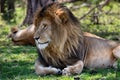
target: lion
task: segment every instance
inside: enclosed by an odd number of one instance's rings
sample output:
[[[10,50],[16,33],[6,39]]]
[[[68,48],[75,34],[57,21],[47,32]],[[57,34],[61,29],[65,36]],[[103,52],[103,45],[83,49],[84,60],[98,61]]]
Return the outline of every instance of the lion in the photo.
[[[120,44],[117,42],[109,40],[99,37],[95,35],[89,36],[87,33],[83,34],[82,30],[81,30],[79,21],[77,19],[68,8],[61,4],[57,3],[52,3],[48,5],[47,5],[41,9],[38,10],[35,15],[34,18],[35,32],[34,37],[36,45],[38,52],[38,57],[36,61],[35,62],[35,70],[36,74],[41,75],[55,74],[70,75],[80,74],[85,66],[87,68],[91,69],[90,68],[94,69],[101,68],[117,67],[117,61],[120,57]]]
[[[13,43],[16,45],[33,45],[34,46],[35,45],[35,41],[33,37],[34,37],[34,34],[35,30],[34,32],[35,26],[33,24],[31,25],[30,26],[26,28],[21,30],[17,27],[13,27],[11,28],[11,32],[8,36],[8,38],[11,38]]]

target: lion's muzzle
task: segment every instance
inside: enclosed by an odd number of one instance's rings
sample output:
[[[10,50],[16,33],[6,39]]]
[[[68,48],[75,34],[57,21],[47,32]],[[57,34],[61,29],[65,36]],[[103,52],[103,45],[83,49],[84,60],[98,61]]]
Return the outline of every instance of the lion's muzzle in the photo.
[[[40,49],[44,49],[48,46],[49,42],[49,41],[42,42],[39,38],[33,38],[35,39],[36,47],[37,45],[38,49],[42,50]]]

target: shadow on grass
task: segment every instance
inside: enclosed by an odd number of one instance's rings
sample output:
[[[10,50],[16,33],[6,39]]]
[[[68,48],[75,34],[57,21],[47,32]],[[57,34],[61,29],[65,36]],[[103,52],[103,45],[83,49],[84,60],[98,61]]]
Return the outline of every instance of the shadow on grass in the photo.
[[[14,79],[16,76],[20,76],[18,77],[23,76],[27,76],[31,74],[34,75],[35,72],[34,71],[33,67],[34,63],[33,62],[21,61],[14,61],[10,62],[0,62],[1,70],[0,70],[2,74],[1,75],[1,79],[3,80],[4,79],[8,79],[6,78],[10,79]]]
[[[36,53],[36,47],[30,46],[15,46],[7,45],[9,46],[5,45],[7,46],[0,46],[0,53],[4,53],[13,54],[26,53],[27,53],[31,54]]]
[[[17,46],[7,45],[9,46],[5,45],[1,45],[0,48],[0,79],[5,80],[12,80],[16,78],[18,78],[18,80],[23,76],[27,76],[26,77],[30,75],[35,76],[34,67],[34,62],[36,58],[37,53],[36,52],[36,48],[32,46]]]
[[[86,69],[83,70],[82,74],[90,76],[91,78],[91,79],[89,80],[93,79],[91,80],[120,80],[120,70],[112,68],[108,68],[106,69],[96,69],[92,70]],[[92,78],[93,77],[95,76],[99,76],[98,78],[96,77],[97,78]]]

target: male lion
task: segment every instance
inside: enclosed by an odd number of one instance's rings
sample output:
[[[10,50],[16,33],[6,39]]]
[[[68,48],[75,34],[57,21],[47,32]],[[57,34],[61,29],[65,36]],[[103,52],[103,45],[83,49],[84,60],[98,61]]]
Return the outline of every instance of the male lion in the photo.
[[[34,16],[35,32],[34,37],[36,44],[38,52],[39,58],[36,60],[35,65],[35,69],[36,73],[40,75],[53,74],[60,74],[67,75],[78,74],[82,72],[83,68],[83,67],[92,68],[100,68],[115,67],[116,65],[116,61],[119,57],[120,59],[120,45],[116,42],[108,40],[95,36],[89,36],[83,35],[83,34],[80,28],[79,22],[75,17],[70,11],[70,10],[61,4],[57,3],[52,3],[48,5],[37,11],[35,17]]]
[[[33,37],[34,35],[35,30],[34,32],[35,26],[33,25],[28,26],[30,27],[20,30],[19,31],[18,27],[13,27],[11,28],[11,32],[8,36],[8,38],[11,38],[13,43],[16,45],[35,45],[35,41]]]

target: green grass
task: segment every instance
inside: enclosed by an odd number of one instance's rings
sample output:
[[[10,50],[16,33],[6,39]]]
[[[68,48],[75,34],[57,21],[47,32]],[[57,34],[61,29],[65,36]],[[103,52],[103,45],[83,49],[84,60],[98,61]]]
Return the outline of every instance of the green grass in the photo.
[[[107,69],[102,69],[92,70],[84,69],[82,73],[78,75],[74,76],[55,76],[57,75],[40,76],[36,75],[34,69],[34,63],[37,56],[36,48],[32,46],[16,46],[12,44],[11,40],[7,38],[8,33],[10,32],[10,28],[19,24],[21,23],[24,18],[24,9],[20,7],[16,8],[16,22],[14,23],[8,23],[3,20],[2,19],[0,15],[0,80],[74,80],[74,77],[80,77],[81,80],[120,80],[120,70],[112,69],[113,68]],[[84,20],[80,21],[82,26],[83,31],[88,31],[103,37],[109,39],[114,39],[115,36],[119,36],[120,34],[120,15],[101,15],[100,17],[101,23],[104,23],[103,19],[104,20],[106,21],[105,24],[101,24],[97,25],[92,24],[89,20],[90,17],[88,15]],[[85,13],[89,10],[88,9],[87,7],[83,7],[76,10],[72,10],[74,14],[78,17],[80,17]],[[111,3],[111,4],[113,7],[112,12],[114,13],[118,13],[119,11],[120,10],[118,5],[120,5],[120,4],[116,3]],[[68,6],[75,5],[79,5],[78,1],[77,3],[71,4],[67,4]],[[111,20],[113,19],[112,23],[108,23],[110,22],[107,20]],[[109,8],[108,6],[104,8],[105,10]]]

